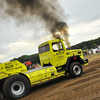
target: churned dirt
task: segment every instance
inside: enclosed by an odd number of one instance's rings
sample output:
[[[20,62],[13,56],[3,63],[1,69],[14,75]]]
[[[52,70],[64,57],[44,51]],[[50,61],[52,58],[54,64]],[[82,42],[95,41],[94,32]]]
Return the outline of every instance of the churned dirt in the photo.
[[[83,67],[83,72],[82,76],[75,78],[71,78],[69,75],[60,77],[57,78],[46,82],[34,85],[31,89],[29,95],[23,98],[17,100],[100,100],[100,56],[99,54],[98,58],[92,59],[90,60],[88,65],[84,66]],[[7,100],[6,98],[5,100]]]

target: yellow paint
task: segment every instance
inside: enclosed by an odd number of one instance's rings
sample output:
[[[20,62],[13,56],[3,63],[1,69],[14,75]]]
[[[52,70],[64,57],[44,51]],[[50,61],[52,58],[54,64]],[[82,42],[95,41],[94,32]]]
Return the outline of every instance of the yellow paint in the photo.
[[[16,74],[27,72],[27,69],[25,65],[24,65],[20,62],[16,60],[14,61],[12,61],[0,64],[0,79],[2,79],[10,76]]]
[[[56,70],[60,70],[63,68],[58,66],[60,66],[65,65],[67,61],[68,57],[70,57],[74,55],[74,56],[76,55],[80,55],[80,56],[83,60],[83,56],[82,51],[81,49],[73,50],[66,50],[65,45],[64,47],[63,39],[54,39],[56,40],[51,40],[41,44],[41,45],[38,46],[39,49],[41,50],[41,49],[45,50],[45,44],[47,47],[47,51],[42,53],[39,53],[40,60],[41,62],[42,67],[44,63],[45,64],[52,64],[52,66],[44,67],[40,68],[40,69],[28,71],[25,65],[24,66],[21,62],[17,61],[17,60],[4,63],[0,64],[0,79],[3,79],[9,77],[13,75],[20,74],[24,74],[30,81],[31,85],[39,83],[45,81],[61,76],[65,74],[65,71],[56,72],[58,71]],[[54,51],[52,47],[53,42],[54,43],[57,43],[58,45],[59,50],[55,52]],[[61,48],[60,46],[61,44]]]
[[[41,45],[38,46],[38,48],[44,47],[45,45],[49,44],[49,46],[50,50],[46,52],[40,53],[39,54],[40,59],[42,67],[44,65],[42,64],[47,64],[51,63],[53,67],[54,66],[56,67],[60,66],[65,65],[67,61],[68,57],[70,57],[74,55],[74,56],[77,55],[79,55],[83,60],[83,54],[81,49],[71,50],[66,50],[66,49],[63,42],[65,40],[62,39],[58,40],[60,39],[56,39],[54,40],[50,40],[46,42],[41,44]],[[59,50],[55,52],[53,50],[52,44],[54,43],[58,43]],[[62,50],[60,46],[59,48],[59,41],[62,45],[62,49],[63,48]],[[81,53],[78,53],[79,52]]]

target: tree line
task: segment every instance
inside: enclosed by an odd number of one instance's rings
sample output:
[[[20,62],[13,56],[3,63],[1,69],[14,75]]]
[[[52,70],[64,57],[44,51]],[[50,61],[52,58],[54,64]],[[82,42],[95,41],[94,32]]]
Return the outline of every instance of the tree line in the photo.
[[[29,61],[31,61],[33,65],[34,64],[39,63],[40,64],[39,54],[37,52],[36,54],[28,55],[22,55],[21,57],[15,58],[14,58],[11,60],[9,61],[17,60],[21,62],[22,63]]]
[[[99,38],[92,40],[82,42],[73,46],[71,46],[71,49],[80,49],[84,50],[93,48],[93,49],[97,47],[97,45],[100,45],[100,36]]]
[[[82,42],[73,46],[71,46],[71,49],[80,49],[84,50],[88,49],[95,48],[98,46],[96,45],[100,45],[100,36],[99,38],[92,40]],[[39,63],[40,63],[39,55],[37,52],[36,54],[28,55],[23,55],[20,57],[12,59],[11,61],[16,60],[17,60],[23,63],[27,61],[31,61],[33,65],[34,62],[34,64]]]

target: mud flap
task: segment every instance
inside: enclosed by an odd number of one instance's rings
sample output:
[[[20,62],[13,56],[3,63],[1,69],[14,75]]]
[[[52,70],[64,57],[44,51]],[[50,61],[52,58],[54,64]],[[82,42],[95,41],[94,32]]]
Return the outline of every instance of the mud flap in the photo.
[[[89,61],[87,60],[89,59],[83,59],[83,64],[86,65],[87,65]]]

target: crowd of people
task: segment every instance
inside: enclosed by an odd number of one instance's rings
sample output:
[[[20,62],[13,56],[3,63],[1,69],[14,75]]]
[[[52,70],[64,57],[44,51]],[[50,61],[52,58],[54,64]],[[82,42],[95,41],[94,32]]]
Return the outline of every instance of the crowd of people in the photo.
[[[41,65],[37,63],[36,65],[34,64],[28,64],[30,65],[25,64],[28,70],[33,69],[41,68]]]

